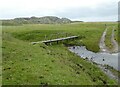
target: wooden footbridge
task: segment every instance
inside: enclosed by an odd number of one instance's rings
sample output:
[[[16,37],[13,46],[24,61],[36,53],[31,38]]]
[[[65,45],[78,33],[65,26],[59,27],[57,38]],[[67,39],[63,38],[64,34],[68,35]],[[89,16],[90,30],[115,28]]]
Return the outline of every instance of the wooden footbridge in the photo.
[[[57,42],[57,45],[59,41],[61,41],[73,39],[73,40],[79,37],[80,36],[68,36],[70,37],[61,38],[48,40],[35,42],[32,42],[32,44],[42,43],[49,44],[47,43],[51,44],[53,42]]]

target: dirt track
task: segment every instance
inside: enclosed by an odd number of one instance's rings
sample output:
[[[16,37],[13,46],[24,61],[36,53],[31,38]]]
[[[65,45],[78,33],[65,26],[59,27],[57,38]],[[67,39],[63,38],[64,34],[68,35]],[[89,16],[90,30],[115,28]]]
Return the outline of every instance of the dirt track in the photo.
[[[102,37],[101,37],[99,45],[101,53],[102,52],[107,52],[108,54],[109,51],[106,46],[105,43],[105,38],[107,31],[107,27],[103,33]]]
[[[103,33],[102,37],[101,37],[99,45],[100,49],[100,52],[109,53],[117,53],[118,51],[118,44],[115,39],[114,36],[114,29],[115,31],[114,27],[115,28],[114,26],[112,31],[111,38],[111,43],[113,46],[112,50],[109,50],[107,46],[105,44],[105,39],[108,28],[108,26]]]

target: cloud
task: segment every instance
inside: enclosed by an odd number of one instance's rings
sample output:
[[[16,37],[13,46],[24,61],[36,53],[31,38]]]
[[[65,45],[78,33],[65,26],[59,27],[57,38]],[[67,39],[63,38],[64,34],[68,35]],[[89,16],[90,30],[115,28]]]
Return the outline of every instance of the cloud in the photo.
[[[66,9],[66,10],[61,12],[57,12],[56,15],[58,15],[62,16],[66,15],[66,17],[73,18],[74,19],[78,19],[83,18],[81,19],[86,18],[90,18],[88,19],[92,18],[93,19],[99,17],[97,18],[102,18],[104,20],[103,18],[105,18],[105,21],[107,17],[108,18],[110,19],[110,17],[113,17],[113,20],[117,20],[118,9],[117,5],[115,5],[111,3],[107,4],[103,4],[99,6],[95,7],[97,8],[88,7],[90,8],[86,7],[76,8],[72,8]]]
[[[118,13],[117,14],[118,4],[118,0],[2,0],[0,4],[0,14],[0,18],[4,19],[9,18],[22,17],[39,16],[37,17],[49,15],[51,16],[66,17],[72,19],[81,19],[86,20],[86,18],[89,19],[93,18],[93,20],[96,20],[96,18],[100,19],[101,18],[105,18],[105,20],[107,20],[106,18],[112,17],[114,18],[110,20],[117,20],[116,16]]]

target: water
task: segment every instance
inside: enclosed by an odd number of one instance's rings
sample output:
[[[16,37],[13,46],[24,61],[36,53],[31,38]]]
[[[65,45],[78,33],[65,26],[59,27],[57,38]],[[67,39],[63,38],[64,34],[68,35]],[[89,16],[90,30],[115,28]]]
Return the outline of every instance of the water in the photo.
[[[71,52],[75,53],[79,56],[83,58],[87,58],[92,61],[98,63],[96,64],[100,64],[105,65],[105,64],[110,66],[114,68],[115,69],[120,71],[120,67],[118,67],[118,53],[111,54],[109,53],[104,53],[98,52],[100,53],[95,53],[91,51],[88,51],[85,46],[80,46],[82,47],[78,46],[73,46],[75,47],[68,47],[68,48]]]

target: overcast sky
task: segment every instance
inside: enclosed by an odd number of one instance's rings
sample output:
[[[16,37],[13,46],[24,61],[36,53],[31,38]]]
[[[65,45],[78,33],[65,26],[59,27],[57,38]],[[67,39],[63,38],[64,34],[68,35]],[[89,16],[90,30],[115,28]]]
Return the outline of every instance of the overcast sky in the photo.
[[[1,0],[0,3],[0,19],[9,19],[19,17],[26,17],[37,16],[35,17],[49,16],[66,17],[71,19],[72,20],[90,21],[117,21],[118,19],[118,1],[120,0]]]

